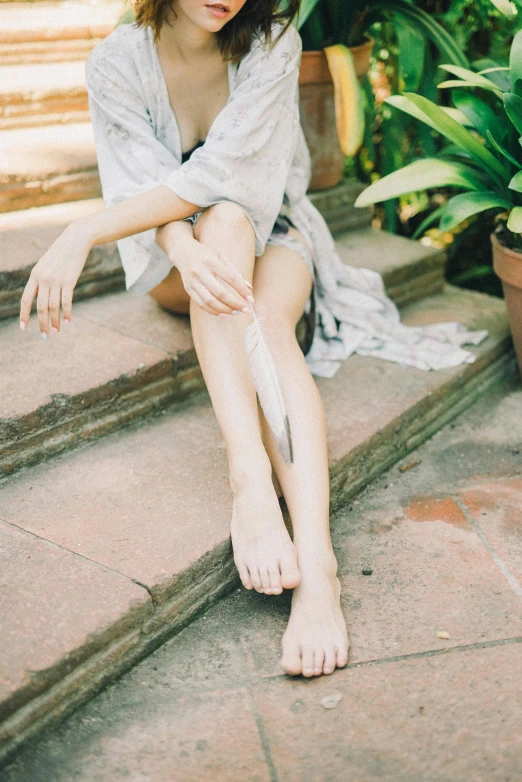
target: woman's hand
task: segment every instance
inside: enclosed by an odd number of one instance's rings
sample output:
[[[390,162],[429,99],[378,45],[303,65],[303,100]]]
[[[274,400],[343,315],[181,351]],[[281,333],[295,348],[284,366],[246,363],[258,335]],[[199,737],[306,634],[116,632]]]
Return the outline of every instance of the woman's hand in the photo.
[[[238,268],[222,254],[206,245],[194,239],[190,239],[176,246],[173,262],[180,272],[185,290],[203,310],[214,315],[225,315],[240,311],[251,314],[247,302],[254,302],[251,292],[252,285],[244,279]]]
[[[33,268],[21,298],[20,327],[23,331],[28,326],[32,303],[36,294],[38,319],[42,338],[47,339],[50,333],[49,318],[52,332],[57,334],[60,330],[60,306],[62,307],[64,322],[69,323],[72,316],[72,298],[73,290],[84,266],[92,245],[87,235],[78,224],[72,223],[63,232]]]

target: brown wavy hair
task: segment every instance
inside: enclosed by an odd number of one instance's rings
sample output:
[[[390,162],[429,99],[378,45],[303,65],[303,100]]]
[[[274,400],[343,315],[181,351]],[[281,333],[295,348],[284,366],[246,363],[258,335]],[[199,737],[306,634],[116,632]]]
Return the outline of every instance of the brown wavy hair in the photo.
[[[249,52],[255,36],[264,40],[270,45],[272,41],[272,24],[276,22],[285,25],[277,39],[286,31],[299,11],[301,0],[287,0],[283,9],[278,8],[281,0],[247,0],[236,15],[216,33],[219,48],[224,61],[238,62]],[[174,14],[173,19],[177,18],[173,9],[173,0],[132,0],[136,25],[152,27],[155,42],[159,36],[161,28],[164,23],[170,24],[170,14]]]

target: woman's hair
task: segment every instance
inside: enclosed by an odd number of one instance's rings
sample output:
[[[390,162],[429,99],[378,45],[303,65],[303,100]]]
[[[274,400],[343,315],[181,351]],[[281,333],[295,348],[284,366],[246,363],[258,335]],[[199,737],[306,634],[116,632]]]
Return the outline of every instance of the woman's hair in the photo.
[[[301,0],[285,0],[285,8],[279,9],[279,0],[247,0],[236,16],[235,16],[216,33],[219,48],[224,61],[239,62],[250,50],[254,37],[263,36],[266,43],[271,44],[272,23],[276,22],[284,24],[283,34],[290,25],[299,10]],[[163,23],[169,23],[170,12],[176,18],[172,8],[173,0],[131,0],[134,9],[135,23],[139,26],[152,27],[155,42],[158,38]]]

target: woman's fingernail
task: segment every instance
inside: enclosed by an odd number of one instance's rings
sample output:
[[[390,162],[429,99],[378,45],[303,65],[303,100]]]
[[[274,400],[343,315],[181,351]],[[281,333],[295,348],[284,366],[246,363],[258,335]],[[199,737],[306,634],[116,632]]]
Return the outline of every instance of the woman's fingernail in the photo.
[[[240,314],[238,310],[232,310],[231,314],[234,315],[238,315]]]
[[[254,299],[253,296],[250,295],[246,297],[247,301],[249,301],[253,304],[254,303]]]
[[[64,321],[65,324],[68,325],[69,325],[70,322],[69,319],[65,318]]]
[[[47,340],[48,339],[48,335],[45,332],[41,332],[41,337],[43,340]]]
[[[20,328],[23,332],[25,330],[26,326],[25,322],[21,321],[20,322]]]
[[[221,312],[217,314],[219,315],[217,316],[222,317],[227,317],[227,314],[222,312]]]
[[[58,335],[58,330],[57,328],[53,326],[52,329],[52,333],[56,335],[57,333]]]
[[[242,307],[242,312],[248,314],[250,314],[250,309],[248,307],[244,307],[243,309]]]

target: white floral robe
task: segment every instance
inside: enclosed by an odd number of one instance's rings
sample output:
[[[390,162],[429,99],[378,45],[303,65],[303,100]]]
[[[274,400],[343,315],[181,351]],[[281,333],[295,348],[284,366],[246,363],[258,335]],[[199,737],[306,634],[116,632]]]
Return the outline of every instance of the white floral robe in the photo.
[[[171,106],[151,29],[124,23],[94,47],[87,61],[86,79],[104,202],[108,206],[163,184],[185,200],[203,208],[222,201],[236,202],[243,208],[255,231],[255,255],[262,255],[285,198],[288,217],[313,249],[315,322],[312,345],[305,358],[313,375],[331,377],[351,353],[371,355],[428,370],[474,361],[473,355],[460,346],[467,342],[478,344],[487,332],[468,332],[459,323],[411,329],[400,323],[398,310],[385,294],[381,276],[373,271],[346,266],[340,259],[325,220],[306,195],[311,173],[310,157],[299,118],[298,78],[302,47],[300,35],[292,24],[272,48],[258,38],[238,65],[228,64],[230,98],[211,126],[204,144],[183,164],[179,127]],[[128,290],[144,295],[169,273],[173,263],[155,241],[157,227],[117,241]],[[274,23],[273,40],[277,38],[283,26]]]

